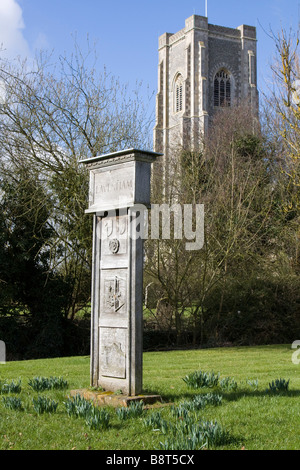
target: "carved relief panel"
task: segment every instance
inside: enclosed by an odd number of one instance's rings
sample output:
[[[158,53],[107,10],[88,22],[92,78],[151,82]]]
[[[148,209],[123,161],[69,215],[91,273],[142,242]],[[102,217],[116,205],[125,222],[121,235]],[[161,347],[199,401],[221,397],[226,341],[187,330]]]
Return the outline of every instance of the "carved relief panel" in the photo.
[[[101,271],[101,278],[100,319],[99,324],[100,326],[121,327],[128,327],[128,274],[127,269],[108,269]]]
[[[102,268],[113,266],[128,267],[128,226],[127,215],[121,215],[119,216],[112,216],[103,218],[102,222],[101,233],[102,252],[101,263]]]
[[[126,378],[126,340],[127,330],[119,328],[100,328],[100,373],[102,376],[119,378]]]

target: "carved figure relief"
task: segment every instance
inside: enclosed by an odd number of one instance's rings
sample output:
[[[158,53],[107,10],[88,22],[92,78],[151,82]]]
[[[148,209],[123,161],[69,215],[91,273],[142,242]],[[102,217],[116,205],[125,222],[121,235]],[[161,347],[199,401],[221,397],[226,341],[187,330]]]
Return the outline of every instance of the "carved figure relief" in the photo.
[[[121,278],[117,276],[112,277],[114,278],[108,278],[104,280],[104,298],[105,306],[104,304],[105,313],[124,313],[126,310],[126,280]]]
[[[101,375],[111,377],[121,378],[125,378],[126,374],[126,331],[128,330],[117,328],[101,328],[100,335],[100,371]]]
[[[102,237],[102,245],[103,253],[106,257],[108,255],[125,254],[127,251],[127,215],[122,216],[108,217],[103,219]]]

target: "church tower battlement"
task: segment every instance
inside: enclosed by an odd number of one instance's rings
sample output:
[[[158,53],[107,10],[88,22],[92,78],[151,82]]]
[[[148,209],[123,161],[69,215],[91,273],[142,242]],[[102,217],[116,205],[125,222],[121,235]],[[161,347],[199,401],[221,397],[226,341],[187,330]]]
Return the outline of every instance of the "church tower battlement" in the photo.
[[[199,147],[202,137],[206,135],[210,121],[216,111],[221,108],[245,102],[251,105],[254,113],[258,114],[256,27],[243,25],[235,29],[208,24],[208,19],[202,16],[194,15],[186,19],[184,28],[174,34],[166,33],[159,37],[158,90],[156,101],[156,124],[154,130],[154,150],[165,155],[164,159],[166,165],[173,146],[180,145],[193,149]]]

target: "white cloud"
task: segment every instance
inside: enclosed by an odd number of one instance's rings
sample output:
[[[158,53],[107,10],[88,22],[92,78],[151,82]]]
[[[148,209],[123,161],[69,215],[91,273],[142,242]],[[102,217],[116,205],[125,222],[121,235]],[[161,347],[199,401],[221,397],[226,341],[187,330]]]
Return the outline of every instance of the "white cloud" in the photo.
[[[0,46],[1,48],[0,53],[2,57],[13,58],[17,56],[28,57],[30,54],[29,46],[23,34],[23,31],[25,27],[22,10],[16,0],[0,0]]]

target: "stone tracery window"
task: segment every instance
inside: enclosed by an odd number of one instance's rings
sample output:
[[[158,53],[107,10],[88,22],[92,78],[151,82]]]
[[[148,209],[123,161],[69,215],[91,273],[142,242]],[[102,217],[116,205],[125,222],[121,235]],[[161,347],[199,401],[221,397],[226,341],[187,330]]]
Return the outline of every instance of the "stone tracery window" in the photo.
[[[175,88],[174,93],[175,91],[175,96],[174,109],[176,113],[182,111],[183,109],[183,83],[182,76],[180,75],[178,75],[175,82]]]
[[[214,80],[214,107],[223,107],[231,105],[231,100],[232,88],[231,77],[230,73],[224,69],[222,69],[216,73]]]

